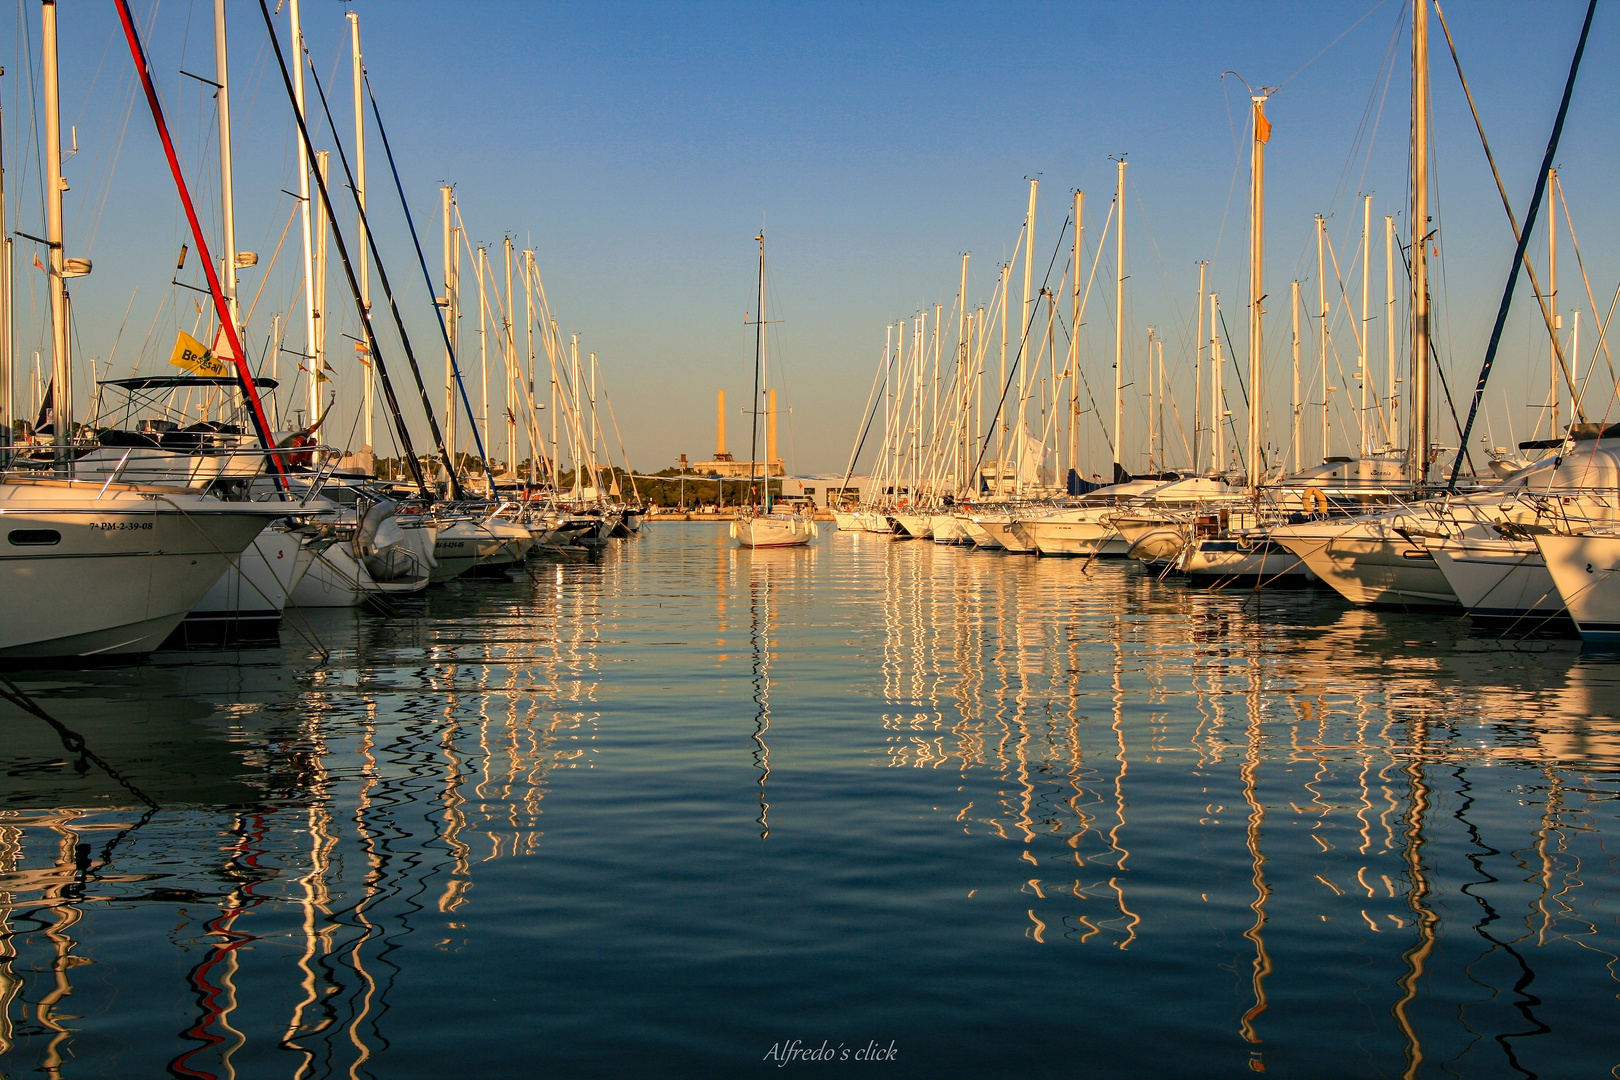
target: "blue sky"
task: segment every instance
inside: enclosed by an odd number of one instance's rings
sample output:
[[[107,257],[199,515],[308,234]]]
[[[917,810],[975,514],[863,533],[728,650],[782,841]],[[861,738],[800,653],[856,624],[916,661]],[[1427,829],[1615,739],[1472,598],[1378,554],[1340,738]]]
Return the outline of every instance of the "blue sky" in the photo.
[[[755,234],[766,223],[786,406],[782,443],[798,471],[841,470],[883,345],[885,324],[954,300],[960,252],[972,252],[970,296],[984,303],[1018,236],[1031,175],[1043,182],[1036,249],[1045,264],[1075,187],[1087,192],[1088,238],[1101,231],[1119,153],[1128,156],[1127,373],[1136,373],[1148,325],[1160,328],[1184,417],[1190,406],[1189,329],[1199,260],[1206,259],[1242,351],[1246,194],[1245,93],[1227,69],[1256,85],[1282,86],[1268,105],[1269,442],[1286,442],[1287,281],[1299,275],[1314,296],[1313,214],[1324,213],[1346,278],[1358,243],[1357,191],[1372,193],[1375,220],[1406,206],[1410,16],[1397,4],[714,4],[306,3],[305,32],[349,143],[346,10],[359,11],[367,62],[435,274],[438,266],[437,185],[452,182],[474,241],[533,246],[560,329],[597,353],[632,463],[647,471],[711,453],[717,388],[739,409],[751,383]],[[192,299],[167,285],[185,228],[143,102],[130,113],[131,71],[111,3],[63,5],[64,124],[78,124],[80,154],[67,163],[69,252],[94,257],[97,271],[75,287],[81,356],[114,357],[114,369],[160,370]],[[1434,282],[1443,357],[1458,386],[1473,384],[1513,243],[1437,24],[1431,25],[1440,265]],[[1527,204],[1585,6],[1460,3],[1446,12],[1515,209]],[[256,5],[230,0],[239,246],[270,254],[293,206],[292,126]],[[1593,293],[1606,311],[1620,271],[1612,196],[1620,23],[1600,8],[1558,159]],[[212,73],[211,3],[137,3],[172,128],[205,213],[218,222],[211,98],[178,70]],[[37,233],[41,219],[24,50],[38,47],[38,4],[18,0],[4,52],[8,192],[14,227]],[[1489,397],[1493,441],[1525,438],[1547,389],[1546,332],[1516,314]],[[437,335],[373,132],[370,188],[379,235],[431,382],[441,377]],[[296,311],[296,235],[275,268],[244,274],[244,291],[265,289],[247,336],[263,348],[272,312]],[[1111,262],[1105,262],[1084,333],[1087,378],[1100,395],[1111,382]],[[24,272],[32,253],[22,244],[18,273],[19,349],[25,367],[39,344],[43,289]],[[1562,311],[1584,308],[1583,355],[1597,339],[1567,237],[1561,237]],[[1146,405],[1138,393],[1127,408],[1126,446],[1141,443]],[[333,272],[334,328],[355,332]],[[340,376],[349,420],[328,436],[348,441],[355,376]],[[1381,249],[1375,246],[1373,297],[1383,294]],[[1374,330],[1373,371],[1382,372],[1382,330]],[[1611,395],[1606,376],[1587,404]]]

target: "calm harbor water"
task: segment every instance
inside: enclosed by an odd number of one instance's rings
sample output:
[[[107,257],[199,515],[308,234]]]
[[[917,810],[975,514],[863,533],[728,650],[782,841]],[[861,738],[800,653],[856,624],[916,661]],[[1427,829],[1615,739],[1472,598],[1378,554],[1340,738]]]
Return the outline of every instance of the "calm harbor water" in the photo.
[[[389,613],[328,610],[290,618],[278,649],[160,654],[140,668],[19,674],[17,683],[119,775],[77,759],[43,721],[0,703],[0,1076],[145,1077],[723,1076],[856,1070],[886,1076],[1240,1077],[1597,1077],[1620,1066],[1620,821],[1620,659],[1559,638],[1498,641],[1449,616],[1356,612],[1327,592],[1208,592],[1156,581],[1134,566],[1001,556],[829,531],[809,550],[741,552],[712,524],[656,524],[595,562],[537,563],[508,582],[459,581]]]

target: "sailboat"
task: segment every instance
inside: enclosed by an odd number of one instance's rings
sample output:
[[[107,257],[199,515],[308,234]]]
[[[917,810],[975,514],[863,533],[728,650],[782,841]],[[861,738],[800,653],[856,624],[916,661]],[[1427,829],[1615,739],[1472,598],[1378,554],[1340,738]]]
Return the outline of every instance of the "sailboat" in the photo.
[[[819,532],[811,516],[773,509],[769,480],[770,462],[765,462],[764,477],[759,475],[758,444],[766,372],[765,263],[765,240],[763,231],[755,238],[759,245],[758,298],[756,329],[755,389],[751,409],[751,440],[749,501],[739,509],[738,517],[731,525],[730,533],[740,546],[747,548],[804,546]]]

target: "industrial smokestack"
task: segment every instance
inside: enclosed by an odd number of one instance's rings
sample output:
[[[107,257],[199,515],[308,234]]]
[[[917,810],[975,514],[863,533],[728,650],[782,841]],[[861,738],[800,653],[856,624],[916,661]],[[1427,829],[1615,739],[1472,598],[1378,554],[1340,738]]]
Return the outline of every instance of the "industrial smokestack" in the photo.
[[[726,449],[726,420],[725,393],[723,389],[718,392],[717,441],[716,460],[726,460],[728,456]]]

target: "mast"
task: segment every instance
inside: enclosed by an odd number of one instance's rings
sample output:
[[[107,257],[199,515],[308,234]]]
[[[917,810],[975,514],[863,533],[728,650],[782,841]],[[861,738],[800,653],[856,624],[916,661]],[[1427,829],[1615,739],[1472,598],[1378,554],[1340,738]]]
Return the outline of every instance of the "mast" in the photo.
[[[318,386],[327,377],[325,320],[324,316],[327,309],[328,230],[323,219],[317,218],[313,263],[314,269],[314,313],[316,333],[309,363],[312,404],[318,404]],[[322,150],[315,153],[316,172],[324,185],[329,175],[329,151]],[[313,408],[308,422],[313,425],[318,417],[318,410]]]
[[[1370,228],[1370,195],[1363,195],[1362,268],[1361,295],[1361,331],[1358,342],[1358,368],[1360,379],[1360,456],[1364,458],[1370,455],[1369,396],[1376,400],[1376,394],[1371,394],[1369,332]]]
[[[582,467],[584,456],[581,445],[582,437],[582,426],[580,422],[580,400],[579,389],[581,385],[579,366],[578,345],[578,333],[571,333],[570,353],[571,359],[570,388],[573,404],[574,421],[571,425],[573,468],[573,484],[575,501],[579,499],[581,491]]]
[[[1249,412],[1247,456],[1248,486],[1253,489],[1258,487],[1264,475],[1262,456],[1262,428],[1264,423],[1262,366],[1263,352],[1263,322],[1264,188],[1264,148],[1270,137],[1270,124],[1263,112],[1266,93],[1251,95],[1253,107],[1253,134],[1251,154],[1249,325]]]
[[[959,423],[959,436],[953,462],[953,494],[960,495],[963,488],[964,474],[969,460],[971,432],[970,415],[967,407],[969,383],[967,377],[967,336],[966,287],[969,253],[962,253],[960,279],[957,303],[958,315],[958,326],[956,350],[958,393],[962,406],[958,411]]]
[[[1291,414],[1292,420],[1292,470],[1296,472],[1300,470],[1302,462],[1302,454],[1300,357],[1301,339],[1299,330],[1300,284],[1296,278],[1291,284],[1291,312],[1292,334],[1291,340],[1292,374]]]
[[[482,385],[481,390],[481,409],[478,423],[482,429],[483,444],[488,449],[490,440],[489,385],[488,358],[487,354],[488,308],[486,293],[487,265],[487,249],[481,244],[476,250],[475,269],[479,302],[479,350]],[[485,480],[491,492],[493,491],[493,472],[487,470]]]
[[[1561,316],[1558,312],[1557,289],[1557,217],[1555,212],[1549,215],[1548,240],[1548,285],[1547,300],[1549,309],[1552,313],[1551,327],[1554,332],[1549,334],[1550,396],[1551,437],[1558,438],[1563,434],[1558,383],[1560,374],[1559,363],[1559,347],[1556,331],[1561,329]],[[1556,208],[1558,181],[1557,168],[1548,169],[1548,198],[1549,206]]]
[[[930,460],[937,460],[940,452],[938,431],[939,427],[939,395],[941,376],[941,361],[942,349],[941,332],[943,324],[942,317],[942,305],[936,303],[933,336],[933,401],[931,409],[929,433]],[[937,487],[937,469],[931,471],[930,480],[931,490]]]
[[[505,360],[505,379],[503,395],[506,401],[508,456],[507,475],[515,475],[518,449],[517,442],[516,404],[511,391],[521,377],[521,371],[518,367],[515,346],[514,302],[512,272],[512,256],[514,248],[511,237],[507,236],[503,241],[505,268],[506,303],[505,308],[505,336],[503,344],[503,356]]]
[[[595,351],[589,353],[589,398],[591,421],[589,450],[588,455],[592,486],[596,492],[596,499],[599,504],[603,501],[601,487],[599,481],[599,461],[597,453],[600,436],[597,408],[598,359]]]
[[[314,241],[309,176],[311,165],[308,149],[303,140],[299,138],[296,149],[303,267],[305,282],[305,358],[309,375],[307,393],[308,423],[313,424],[319,415],[319,393],[316,360],[318,334],[313,245]],[[304,62],[305,49],[301,29],[299,0],[289,0],[291,47],[294,59],[292,74],[297,121],[301,123],[305,115]]]
[[[1124,317],[1123,302],[1124,297],[1125,215],[1124,199],[1126,162],[1122,159],[1117,162],[1117,173],[1115,202],[1117,217],[1116,242],[1116,299],[1115,322],[1115,355],[1114,359],[1115,385],[1113,409],[1114,477],[1116,483],[1123,474],[1122,419]]]
[[[457,271],[459,250],[452,206],[453,190],[448,184],[440,187],[443,235],[443,269],[444,293],[439,302],[444,309],[446,336],[445,370],[446,412],[445,439],[451,455],[450,469],[457,470],[456,451],[455,353],[459,327],[459,305]]]
[[[6,215],[3,107],[3,93],[0,93],[0,238],[0,286],[0,426],[0,446],[9,446],[14,442],[15,404],[15,338],[13,330],[13,239],[5,223],[9,220]],[[5,72],[0,67],[0,77]]]
[[[527,383],[528,391],[528,400],[531,405],[534,391],[534,377],[535,357],[533,337],[533,329],[535,316],[533,293],[534,255],[533,249],[524,249],[523,254],[523,274],[526,304],[526,345],[528,357]],[[530,447],[529,483],[533,487],[537,482],[537,459],[540,455],[537,417],[533,417],[531,408],[531,424],[526,424],[525,429]]]
[[[1397,411],[1398,397],[1396,389],[1395,304],[1394,250],[1396,233],[1393,215],[1385,215],[1385,220],[1386,320],[1386,345],[1388,409],[1384,422],[1386,444],[1393,448],[1397,435]]]
[[[886,472],[886,463],[882,458],[890,452],[890,440],[892,436],[893,420],[893,385],[892,348],[894,325],[886,325],[885,346],[883,357],[884,383],[884,440],[878,463],[879,470]],[[881,498],[882,492],[880,488],[877,493]]]
[[[1195,350],[1194,356],[1195,390],[1193,402],[1193,417],[1192,466],[1195,471],[1199,468],[1201,444],[1201,423],[1204,370],[1204,344],[1202,336],[1204,323],[1206,272],[1209,264],[1207,260],[1202,260],[1197,263],[1199,270],[1199,280],[1197,298],[1197,315],[1192,334]]]
[[[1075,226],[1072,257],[1073,267],[1070,326],[1068,426],[1068,461],[1067,472],[1078,475],[1079,407],[1078,387],[1079,331],[1081,296],[1081,267],[1084,193],[1077,190],[1074,194],[1073,215]],[[1069,486],[1065,475],[1065,490]]]
[[[1223,379],[1223,361],[1218,334],[1219,318],[1218,293],[1212,292],[1209,298],[1211,354],[1210,353],[1212,406],[1211,457],[1212,475],[1221,476],[1225,471],[1225,437]]]
[[[237,299],[237,284],[236,243],[234,233],[232,162],[226,28],[225,0],[214,0],[214,36],[217,89],[216,102],[218,119],[222,212],[222,287],[231,317],[240,331],[240,314]]]
[[[1007,385],[1007,322],[1010,288],[1010,264],[1003,264],[1001,276],[1001,329],[1000,362],[997,387],[997,393],[1004,396]],[[1005,497],[1005,450],[1008,427],[1004,400],[995,417],[998,438],[996,483],[998,496]]]
[[[1149,427],[1148,459],[1150,471],[1160,471],[1158,467],[1157,448],[1159,434],[1157,425],[1158,417],[1158,387],[1156,381],[1155,354],[1155,327],[1149,326],[1147,330],[1147,347],[1146,352],[1149,401],[1148,417]]]
[[[1015,472],[1015,493],[1022,495],[1025,458],[1027,451],[1026,414],[1027,387],[1030,383],[1031,363],[1028,353],[1029,330],[1035,313],[1031,310],[1033,261],[1033,246],[1039,179],[1031,179],[1025,226],[1025,242],[1023,276],[1023,297],[1020,322],[1020,340],[1018,358],[1018,409],[1014,450]]]
[[[750,480],[749,506],[758,505],[757,477],[759,425],[765,356],[765,288],[764,281],[765,247],[764,228],[755,238],[759,245],[756,323],[756,358],[754,387],[749,410],[751,419]],[[767,496],[765,501],[767,510],[769,501]]]
[[[1324,462],[1330,455],[1330,408],[1327,359],[1329,338],[1327,301],[1326,297],[1324,249],[1325,220],[1319,213],[1315,218],[1316,230],[1320,331],[1319,340],[1320,383],[1323,398],[1321,423],[1322,455]]]
[[[42,4],[42,71],[45,101],[47,180],[46,194],[49,298],[52,330],[51,348],[52,366],[51,422],[59,469],[66,467],[65,447],[68,441],[72,414],[72,398],[69,386],[67,303],[65,276],[63,205],[64,182],[61,171],[61,158],[56,12],[56,0],[45,0]]]
[[[362,98],[364,71],[360,44],[358,14],[350,11],[347,16],[351,31],[351,58],[353,82],[356,198],[359,206],[358,223],[358,262],[357,269],[363,308],[370,309],[366,212],[366,161]],[[373,453],[374,367],[368,362],[363,368],[363,452]],[[453,401],[447,401],[447,426],[453,423]],[[447,443],[453,455],[453,446],[447,431]],[[225,0],[215,0],[222,6]]]
[[[1429,100],[1428,65],[1428,5],[1421,2],[1413,4],[1412,47],[1412,115],[1410,152],[1412,165],[1411,264],[1412,290],[1413,352],[1411,362],[1413,393],[1413,436],[1411,444],[1412,466],[1410,475],[1414,483],[1421,484],[1427,480],[1431,442],[1429,376],[1429,301],[1427,284]]]

